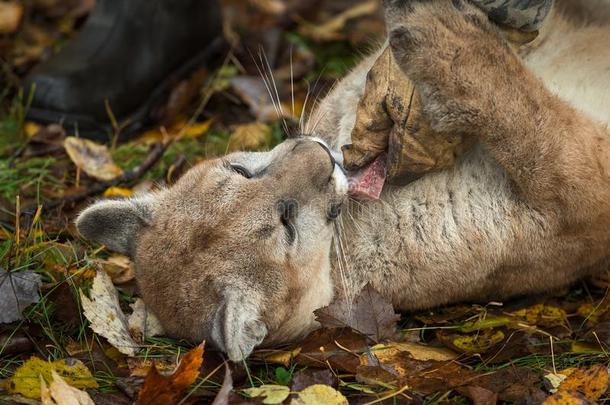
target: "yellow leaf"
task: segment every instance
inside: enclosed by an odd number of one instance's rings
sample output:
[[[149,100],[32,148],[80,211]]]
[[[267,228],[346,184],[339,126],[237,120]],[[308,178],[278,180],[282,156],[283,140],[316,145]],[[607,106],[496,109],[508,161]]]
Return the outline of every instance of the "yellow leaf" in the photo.
[[[98,385],[88,368],[79,360],[75,359],[71,359],[57,360],[53,362],[48,362],[37,357],[32,357],[14,371],[15,372],[8,382],[8,391],[15,394],[20,394],[28,398],[35,399],[39,399],[41,395],[39,376],[48,382],[52,381],[52,372],[56,372],[66,380],[71,386],[82,389],[87,388],[97,388]]]
[[[607,296],[599,302],[595,304],[587,303],[583,304],[577,309],[577,313],[581,316],[586,319],[589,324],[596,324],[599,322],[599,318],[610,309],[610,300]]]
[[[412,358],[422,361],[436,360],[437,361],[448,361],[456,359],[459,356],[454,352],[446,348],[436,347],[414,343],[402,342],[404,343],[397,343],[379,344],[372,347],[371,350],[382,363],[391,363],[393,358],[398,354],[402,352],[408,352]],[[363,355],[363,358],[369,356]]]
[[[64,147],[68,155],[76,166],[88,175],[99,180],[108,181],[116,178],[123,174],[122,169],[117,166],[113,161],[111,156],[106,146],[98,144],[90,140],[76,137],[67,137],[64,141]]]
[[[38,132],[39,132],[42,127],[38,124],[29,121],[24,124],[24,133],[25,133],[27,137],[31,137],[37,133]]]
[[[259,387],[255,387],[243,390],[246,395],[251,398],[264,397],[262,404],[280,404],[289,397],[290,391],[288,387],[279,385],[262,385]]]
[[[524,320],[526,322],[531,325],[547,326],[548,327],[565,325],[566,323],[567,315],[564,310],[558,307],[543,305],[545,304],[538,304],[531,307],[523,309],[513,312],[513,315]]]
[[[273,364],[280,364],[286,366],[284,367],[289,367],[293,359],[300,353],[302,349],[298,347],[293,350],[289,351],[290,350],[275,350],[268,353],[263,353],[262,358],[267,362]]]
[[[209,119],[203,122],[196,122],[190,125],[189,126],[187,118],[183,116],[179,116],[168,128],[161,127],[148,130],[137,138],[136,143],[143,144],[149,144],[163,141],[167,138],[173,138],[180,136],[183,138],[197,138],[207,133],[213,122],[213,119]]]
[[[90,396],[85,392],[71,386],[59,375],[55,371],[51,371],[52,380],[48,388],[44,378],[40,377],[40,383],[41,399],[42,405],[95,405]]]
[[[511,323],[511,319],[509,317],[501,316],[484,316],[486,317],[481,317],[475,320],[466,322],[459,327],[457,331],[464,333],[469,333],[482,330],[495,328],[507,325]]]
[[[320,384],[316,384],[306,388],[297,394],[297,397],[291,401],[291,405],[317,405],[321,404],[326,405],[347,405],[348,403],[347,399],[340,392],[329,386]]]
[[[482,353],[490,349],[490,348],[503,341],[505,337],[504,333],[501,331],[485,330],[472,335],[456,337],[452,342],[455,347],[460,350],[467,353]]]
[[[191,125],[186,126],[183,130],[183,135],[182,133],[183,138],[195,138],[199,137],[203,135],[208,131],[214,119],[210,119],[203,122],[198,123],[194,123]]]
[[[575,353],[585,353],[598,352],[602,352],[602,349],[601,349],[599,344],[593,344],[585,342],[574,341],[573,343],[572,341],[570,352]]]
[[[251,123],[237,126],[229,139],[228,148],[230,152],[239,150],[250,151],[257,151],[269,148],[272,138],[272,130],[268,125],[261,123]]]
[[[116,187],[108,187],[103,194],[103,196],[107,198],[114,197],[130,197],[134,194],[132,190],[128,188]]]

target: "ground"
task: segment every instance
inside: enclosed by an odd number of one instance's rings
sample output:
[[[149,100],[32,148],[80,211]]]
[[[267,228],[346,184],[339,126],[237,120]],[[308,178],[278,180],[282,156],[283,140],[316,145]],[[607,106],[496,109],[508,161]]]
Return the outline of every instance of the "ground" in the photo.
[[[176,86],[155,125],[126,143],[116,143],[122,127],[117,122],[105,146],[87,143],[58,125],[41,126],[24,119],[30,97],[19,88],[23,78],[32,67],[48,58],[77,33],[93,3],[86,0],[31,1],[0,3],[0,74],[5,85],[0,94],[0,403],[48,403],[38,375],[42,375],[51,395],[60,395],[53,369],[71,386],[86,392],[97,403],[210,403],[218,395],[217,403],[344,403],[345,398],[351,403],[540,403],[557,391],[546,403],[589,403],[607,400],[610,327],[609,275],[583,281],[554,295],[483,304],[466,304],[395,317],[390,305],[368,288],[358,299],[353,315],[346,319],[335,303],[318,314],[324,327],[302,341],[277,350],[258,350],[247,362],[229,365],[227,375],[221,355],[212,349],[164,337],[150,337],[149,324],[127,323],[123,313],[138,312],[138,293],[129,260],[79,238],[73,226],[74,215],[94,198],[104,195],[119,198],[172,183],[195,162],[236,149],[260,150],[272,147],[297,127],[298,118],[380,38],[384,29],[376,1],[275,0],[225,1],[225,33],[234,47],[227,58],[212,69],[201,68]],[[95,309],[101,274],[109,274],[108,291],[119,291],[115,306],[110,295],[104,296],[120,331],[96,324],[86,306]],[[282,105],[284,119],[279,119],[263,83],[277,82],[276,102]],[[126,350],[111,336],[113,331],[135,344]],[[167,378],[150,371],[153,363]]]

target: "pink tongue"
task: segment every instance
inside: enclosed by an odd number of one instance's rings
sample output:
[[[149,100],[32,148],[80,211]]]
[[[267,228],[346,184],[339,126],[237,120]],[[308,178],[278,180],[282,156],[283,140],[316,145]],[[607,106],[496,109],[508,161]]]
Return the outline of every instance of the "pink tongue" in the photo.
[[[386,172],[386,157],[384,153],[378,157],[369,165],[357,172],[348,173],[348,195],[356,199],[365,200],[378,200],[380,196],[385,180]]]

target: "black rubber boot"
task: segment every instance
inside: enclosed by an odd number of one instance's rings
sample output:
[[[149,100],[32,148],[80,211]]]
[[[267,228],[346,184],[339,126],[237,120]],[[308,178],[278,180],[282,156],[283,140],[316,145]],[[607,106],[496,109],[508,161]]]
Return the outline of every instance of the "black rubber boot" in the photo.
[[[34,91],[33,101],[28,114],[29,119],[44,123],[61,122],[71,132],[77,130],[81,136],[107,141],[113,130],[106,103],[118,121],[127,124],[120,134],[123,138],[149,124],[151,110],[164,100],[172,84],[198,66],[221,56],[222,45],[221,34],[221,16],[217,0],[97,0],[97,5],[80,33],[56,55],[46,62],[36,67],[25,80],[25,91]]]

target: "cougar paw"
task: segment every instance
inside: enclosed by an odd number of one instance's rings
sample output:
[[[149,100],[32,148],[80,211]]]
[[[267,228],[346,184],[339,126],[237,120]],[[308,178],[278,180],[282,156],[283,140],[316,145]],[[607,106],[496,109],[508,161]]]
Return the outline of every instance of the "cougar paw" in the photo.
[[[396,62],[414,84],[421,96],[423,112],[434,130],[442,132],[465,131],[472,128],[484,115],[484,110],[494,85],[499,79],[511,76],[507,69],[513,69],[516,57],[483,12],[468,2],[461,0],[444,1],[440,0],[417,1],[413,0],[385,0],[390,47]]]

